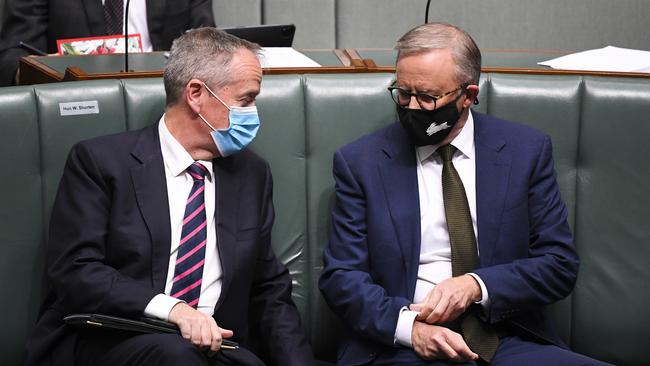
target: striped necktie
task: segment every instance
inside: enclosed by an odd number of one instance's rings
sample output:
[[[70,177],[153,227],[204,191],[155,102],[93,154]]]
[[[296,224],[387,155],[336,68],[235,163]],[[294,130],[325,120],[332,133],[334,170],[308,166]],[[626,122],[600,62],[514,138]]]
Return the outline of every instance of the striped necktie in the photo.
[[[175,297],[184,301],[196,309],[199,301],[205,257],[205,249],[207,238],[206,219],[204,195],[204,182],[205,176],[208,172],[206,168],[196,161],[186,171],[193,179],[193,185],[188,198],[183,219],[181,238],[176,259],[171,296]]]
[[[123,18],[124,4],[123,0],[105,0],[104,7],[103,6],[104,14],[104,18],[106,27],[107,35],[121,35],[123,32]]]
[[[452,273],[454,277],[468,273],[478,267],[479,261],[477,248],[469,206],[462,181],[452,162],[452,158],[457,148],[451,145],[445,145],[436,149],[443,161],[442,182],[444,204],[451,249],[452,263]],[[461,328],[464,338],[471,350],[475,352],[484,360],[490,362],[499,344],[498,336],[490,325],[480,320],[472,310],[466,312],[461,321]]]

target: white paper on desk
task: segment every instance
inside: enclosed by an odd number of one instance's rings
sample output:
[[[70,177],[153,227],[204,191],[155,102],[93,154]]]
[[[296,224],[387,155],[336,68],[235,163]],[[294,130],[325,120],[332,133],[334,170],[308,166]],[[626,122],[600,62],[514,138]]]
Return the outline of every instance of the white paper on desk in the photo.
[[[537,63],[540,65],[552,67],[554,69],[596,71],[621,72],[650,72],[650,51],[621,48],[612,46],[585,51],[564,56],[550,60]]]
[[[259,59],[262,67],[267,68],[294,67],[320,67],[321,65],[305,55],[290,47],[263,47],[260,53]]]

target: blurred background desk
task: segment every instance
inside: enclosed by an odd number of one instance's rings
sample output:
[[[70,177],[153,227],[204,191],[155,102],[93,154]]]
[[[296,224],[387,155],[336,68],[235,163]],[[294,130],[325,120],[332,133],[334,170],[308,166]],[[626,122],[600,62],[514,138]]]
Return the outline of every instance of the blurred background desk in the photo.
[[[482,72],[489,73],[529,74],[568,75],[584,75],[650,78],[650,73],[629,72],[611,72],[595,71],[573,70],[558,70],[536,64],[537,63],[569,54],[571,52],[554,50],[516,50],[494,49],[481,49],[482,59]],[[355,50],[359,57],[364,60],[369,72],[394,72],[397,53],[394,49],[367,48],[357,48]]]
[[[124,72],[124,54],[71,56],[32,56],[22,58],[20,62],[20,85],[26,85],[66,81],[124,78],[161,77],[166,60],[163,52],[153,52],[149,53],[137,53],[129,55],[129,68],[131,72]],[[321,67],[302,67],[268,68],[263,69],[264,74],[340,73],[353,72],[364,72],[366,67],[362,60],[350,54],[345,50],[320,49],[322,50],[298,50],[321,65]]]
[[[32,56],[24,57],[20,60],[19,71],[19,85],[25,85],[67,81],[98,79],[150,77],[161,77],[165,62],[164,52],[154,52],[150,53],[129,54],[129,68],[134,72],[124,73],[124,54],[76,56]]]
[[[65,81],[124,78],[161,77],[165,63],[164,52],[129,54],[129,68],[133,71],[124,73],[124,55],[62,56],[34,56],[21,59],[20,66],[20,84],[25,85]],[[396,51],[391,49],[360,49],[305,49],[299,51],[323,66],[320,67],[288,67],[263,69],[264,74],[347,73],[382,72],[395,72]],[[584,75],[630,77],[650,78],[650,73],[632,73],[589,71],[557,70],[538,65],[537,63],[567,54],[567,52],[547,50],[512,50],[482,49],[483,63],[482,72],[489,73],[568,75]]]

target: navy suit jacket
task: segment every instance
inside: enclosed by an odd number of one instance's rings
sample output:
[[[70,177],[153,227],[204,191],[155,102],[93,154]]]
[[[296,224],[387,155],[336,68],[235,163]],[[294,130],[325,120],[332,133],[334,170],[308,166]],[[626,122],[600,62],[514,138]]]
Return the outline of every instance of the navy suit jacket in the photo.
[[[171,233],[165,173],[157,125],[140,130],[96,138],[76,144],[70,152],[52,211],[47,252],[49,291],[35,329],[29,340],[27,365],[71,365],[77,332],[64,324],[61,318],[72,313],[101,313],[139,319],[150,300],[157,294],[164,292],[169,262]],[[299,314],[291,298],[291,281],[288,271],[276,258],[271,247],[271,233],[274,217],[272,202],[272,177],[267,163],[249,150],[229,157],[214,159],[213,169],[216,181],[215,213],[218,249],[223,271],[221,295],[215,307],[214,317],[218,325],[234,331],[234,340],[257,353],[268,365],[307,365],[314,361],[302,330]]]
[[[319,284],[327,303],[352,331],[339,348],[339,363],[343,365],[367,362],[383,347],[392,347],[400,308],[411,304],[415,290],[420,250],[420,213],[415,148],[398,122],[345,146],[334,154],[334,171],[336,185],[336,199],[333,211],[331,232],[324,250],[324,267]],[[529,127],[474,113],[475,132],[477,212],[480,265],[474,272],[480,276],[488,290],[491,306],[483,318],[490,323],[506,322],[516,329],[539,341],[563,345],[544,311],[544,307],[568,295],[574,286],[578,268],[578,260],[567,218],[567,210],[561,198],[555,175],[550,138]]]
[[[57,39],[97,36],[105,35],[106,31],[101,0],[5,0],[5,14],[0,41],[0,86],[11,84],[17,69],[19,58],[28,55],[28,51],[18,47],[20,40],[48,53],[57,53]],[[173,40],[189,29],[204,26],[214,26],[212,0],[146,0],[147,22],[150,37],[154,50],[169,50]]]

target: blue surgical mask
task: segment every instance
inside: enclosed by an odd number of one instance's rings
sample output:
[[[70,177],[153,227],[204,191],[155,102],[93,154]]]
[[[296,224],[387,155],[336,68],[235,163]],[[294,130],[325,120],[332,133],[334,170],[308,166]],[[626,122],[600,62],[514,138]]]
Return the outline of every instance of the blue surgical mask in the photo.
[[[207,90],[229,110],[229,127],[225,129],[216,129],[200,114],[197,115],[212,129],[211,135],[222,157],[225,157],[236,153],[247,147],[255,137],[259,128],[260,122],[256,106],[246,107],[228,106],[204,83]]]

